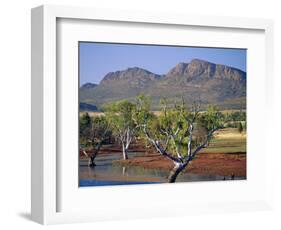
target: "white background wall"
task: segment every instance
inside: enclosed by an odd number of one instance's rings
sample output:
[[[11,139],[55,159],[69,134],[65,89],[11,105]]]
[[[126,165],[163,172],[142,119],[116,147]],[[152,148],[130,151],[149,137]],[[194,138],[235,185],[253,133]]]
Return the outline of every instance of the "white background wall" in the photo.
[[[268,0],[256,1],[237,0],[233,1],[219,0],[199,0],[195,1],[183,0],[158,1],[154,0],[105,0],[101,1],[89,0],[51,0],[47,1],[25,0],[7,0],[0,3],[0,26],[1,30],[0,41],[0,98],[1,102],[0,123],[1,138],[0,181],[0,229],[9,229],[23,228],[32,229],[37,229],[41,226],[29,221],[30,209],[30,9],[41,4],[62,4],[109,8],[181,13],[203,15],[216,15],[271,18],[275,20],[275,95],[280,98],[281,87],[281,72],[279,65],[281,58],[280,52],[281,30],[281,18],[279,1]],[[275,199],[276,207],[274,211],[266,212],[242,213],[214,215],[205,215],[163,219],[134,220],[83,224],[52,226],[46,227],[54,229],[75,229],[79,228],[112,229],[160,229],[230,229],[280,229],[281,225],[281,185],[280,169],[281,155],[279,140],[281,128],[277,118],[281,117],[280,106],[274,111],[276,122],[276,132],[271,134],[273,141],[279,144],[274,153],[276,161],[274,167],[276,177],[275,192]]]

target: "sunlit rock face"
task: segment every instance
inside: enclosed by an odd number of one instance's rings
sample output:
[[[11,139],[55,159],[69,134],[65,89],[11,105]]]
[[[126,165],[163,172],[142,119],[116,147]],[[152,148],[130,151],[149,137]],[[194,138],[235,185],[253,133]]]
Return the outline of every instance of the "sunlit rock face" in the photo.
[[[128,68],[124,70],[120,70],[106,74],[98,85],[91,83],[87,83],[80,87],[80,102],[89,103],[98,107],[105,103],[124,99],[133,100],[138,94],[143,93],[151,97],[153,109],[157,109],[157,104],[159,104],[159,99],[163,97],[169,98],[173,103],[183,96],[188,104],[199,98],[203,104],[213,104],[218,105],[223,109],[246,108],[246,73],[238,69],[229,66],[212,63],[204,60],[194,59],[187,63],[181,62],[176,65],[165,74],[157,74],[141,68],[137,67]]]

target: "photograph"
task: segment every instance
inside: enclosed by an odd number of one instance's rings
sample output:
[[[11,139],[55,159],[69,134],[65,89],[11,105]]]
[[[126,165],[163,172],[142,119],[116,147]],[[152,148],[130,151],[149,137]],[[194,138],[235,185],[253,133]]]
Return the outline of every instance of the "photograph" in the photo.
[[[134,44],[85,41],[78,41],[78,47],[79,115],[79,148],[78,152],[79,162],[79,187],[148,184],[188,182],[247,180],[247,49],[223,47],[203,47],[155,44]]]

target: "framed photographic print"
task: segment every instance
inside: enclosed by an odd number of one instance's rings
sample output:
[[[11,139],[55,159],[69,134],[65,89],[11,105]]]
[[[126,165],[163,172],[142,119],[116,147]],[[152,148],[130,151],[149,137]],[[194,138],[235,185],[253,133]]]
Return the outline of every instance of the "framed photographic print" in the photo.
[[[79,166],[79,186],[90,186],[176,182],[246,179],[246,49],[216,48],[175,46],[86,42],[79,42],[79,78],[80,82],[79,93],[79,141],[80,155]]]
[[[268,20],[219,17],[201,17],[138,12],[106,11],[73,7],[53,6],[41,6],[32,10],[32,219],[43,224],[113,219],[170,216],[219,211],[238,211],[271,208],[271,189],[269,139],[259,134],[260,122],[271,118],[267,112],[273,104],[271,92],[272,78],[272,22]],[[258,146],[254,143],[264,143]]]

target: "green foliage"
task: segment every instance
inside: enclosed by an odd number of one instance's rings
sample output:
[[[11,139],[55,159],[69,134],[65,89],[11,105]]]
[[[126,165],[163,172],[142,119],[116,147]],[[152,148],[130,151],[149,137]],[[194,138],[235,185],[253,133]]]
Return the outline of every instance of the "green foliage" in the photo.
[[[107,120],[106,120],[105,116],[96,116],[92,118],[92,128],[95,133],[97,140],[98,138],[102,139],[101,137],[105,135],[105,131],[107,136],[112,132],[109,129],[109,125]]]
[[[91,126],[91,118],[87,112],[85,113],[81,116],[79,120],[80,134],[81,134],[87,129]]]
[[[175,156],[180,154],[184,157],[187,153],[187,149],[191,143],[193,150],[211,138],[210,133],[215,130],[223,127],[228,117],[224,115],[214,106],[209,106],[206,111],[199,111],[200,107],[195,102],[189,110],[183,99],[181,104],[174,104],[173,107],[165,97],[160,100],[160,105],[161,111],[156,113],[151,112],[151,99],[143,94],[137,96],[134,103],[127,100],[123,100],[107,104],[102,108],[105,112],[105,116],[98,116],[91,118],[86,112],[80,119],[80,141],[86,143],[86,139],[91,139],[92,143],[98,143],[104,134],[105,129],[110,130],[110,134],[122,142],[122,144],[130,143],[133,137],[143,138],[148,136],[144,129],[148,130],[150,137],[160,142],[162,147],[168,150],[171,154]]]
[[[135,107],[135,105],[127,100],[121,100],[123,101],[118,101],[113,103],[107,104],[105,105],[103,109],[104,109],[106,116],[106,117],[108,120],[114,127],[122,129],[122,128],[130,126],[133,126],[133,122],[132,118]]]
[[[149,135],[154,139],[160,141],[162,146],[168,150],[173,155],[180,153],[184,157],[187,153],[187,147],[191,133],[195,128],[195,135],[191,141],[193,148],[197,147],[205,141],[207,137],[208,131],[215,129],[218,127],[222,126],[223,120],[223,115],[218,111],[216,107],[209,107],[207,111],[203,113],[199,114],[199,106],[196,104],[193,105],[191,111],[189,111],[183,100],[181,104],[174,104],[174,107],[168,106],[169,102],[166,98],[162,98],[160,102],[161,112],[156,116],[150,113],[149,98],[142,95],[138,97],[136,106],[137,110],[136,119],[140,124],[144,125],[149,132]]]
[[[141,138],[144,138],[144,134],[142,130],[143,126],[144,125],[149,124],[153,126],[156,126],[158,121],[156,116],[151,112],[151,99],[143,94],[141,94],[137,96],[135,102],[135,109],[133,112],[133,119],[136,129],[136,135]]]
[[[150,98],[142,94],[141,94],[136,97],[135,109],[133,113],[133,118],[137,126],[138,125],[142,125],[146,123],[151,119],[153,118],[153,115],[150,110],[151,106],[151,102]]]
[[[94,148],[101,143],[102,145],[105,141],[110,139],[112,134],[109,128],[109,125],[105,117],[103,116],[90,117],[88,113],[84,113],[80,118],[79,124],[80,126],[80,145],[87,147],[92,147]]]
[[[224,117],[222,113],[214,106],[208,107],[207,111],[203,112],[199,112],[199,106],[195,103],[190,111],[187,108],[183,102],[181,105],[175,104],[172,108],[167,106],[167,102],[165,99],[161,101],[162,111],[159,116],[150,123],[150,131],[154,137],[154,138],[160,140],[163,144],[168,136],[172,137],[168,143],[167,149],[174,155],[180,152],[183,157],[187,155],[187,146],[189,141],[191,137],[189,132],[193,132],[193,137],[191,141],[192,147],[194,149],[201,145],[209,138],[208,134],[214,130],[223,127]]]
[[[166,105],[163,105],[162,109],[162,113],[158,116],[159,121],[159,125],[160,131],[164,134],[166,132],[174,132],[174,133],[178,130],[180,130],[179,135],[184,134],[184,129],[185,131],[188,127],[188,122],[185,118],[189,115],[185,108],[177,105],[174,106],[174,108],[166,108]]]
[[[246,112],[244,111],[235,111],[237,112],[233,112],[226,114],[226,120],[229,121],[246,121]]]
[[[124,160],[128,159],[128,149],[132,140],[135,138],[136,134],[136,124],[134,119],[134,115],[136,110],[136,105],[132,103],[127,100],[123,100],[121,101],[116,102],[109,104],[107,104],[104,108],[106,116],[106,118],[111,127],[113,133],[116,139],[117,140],[122,144],[123,154],[123,158]]]
[[[90,130],[92,125],[92,121],[91,118],[88,113],[84,113],[81,117],[80,115],[79,124],[79,137],[80,145],[87,146],[88,146],[88,134]]]
[[[216,106],[209,106],[207,109],[207,111],[202,113],[199,115],[197,120],[198,124],[204,127],[209,131],[210,131],[219,127],[223,127],[225,120],[224,116],[223,115],[218,109]]]

